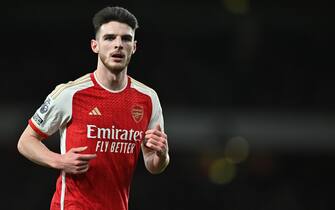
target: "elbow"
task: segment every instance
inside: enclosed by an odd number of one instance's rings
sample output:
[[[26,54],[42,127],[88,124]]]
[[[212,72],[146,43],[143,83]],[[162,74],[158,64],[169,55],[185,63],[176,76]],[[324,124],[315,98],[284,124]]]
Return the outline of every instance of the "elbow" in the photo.
[[[21,155],[22,153],[23,155],[23,144],[21,139],[20,138],[17,144],[17,149]]]
[[[27,149],[26,150],[27,146],[28,140],[25,134],[23,133],[19,139],[17,145],[17,150],[18,150],[20,154],[25,155],[25,153]]]

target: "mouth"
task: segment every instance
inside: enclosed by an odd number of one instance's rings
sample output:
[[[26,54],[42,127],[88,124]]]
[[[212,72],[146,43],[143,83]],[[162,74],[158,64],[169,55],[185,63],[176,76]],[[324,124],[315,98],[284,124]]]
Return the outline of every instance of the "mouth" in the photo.
[[[121,52],[115,52],[111,54],[111,57],[117,60],[122,60],[125,56],[125,54]]]

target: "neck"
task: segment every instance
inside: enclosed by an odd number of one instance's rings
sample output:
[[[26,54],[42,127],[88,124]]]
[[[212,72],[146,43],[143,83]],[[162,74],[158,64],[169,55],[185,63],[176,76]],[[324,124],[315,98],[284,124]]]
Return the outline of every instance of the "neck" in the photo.
[[[127,69],[126,67],[123,71],[116,73],[115,73],[105,68],[97,68],[96,72],[95,70],[96,79],[106,88],[112,91],[119,91],[123,89],[124,89],[127,84]]]

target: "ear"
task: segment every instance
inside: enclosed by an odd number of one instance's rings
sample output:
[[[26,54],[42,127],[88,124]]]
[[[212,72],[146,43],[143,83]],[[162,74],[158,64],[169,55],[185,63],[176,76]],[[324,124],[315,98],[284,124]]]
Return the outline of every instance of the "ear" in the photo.
[[[132,53],[133,55],[136,51],[137,47],[137,42],[138,41],[134,40],[134,44]]]
[[[99,51],[99,47],[97,41],[94,39],[92,39],[91,42],[91,48],[94,53],[98,53]]]

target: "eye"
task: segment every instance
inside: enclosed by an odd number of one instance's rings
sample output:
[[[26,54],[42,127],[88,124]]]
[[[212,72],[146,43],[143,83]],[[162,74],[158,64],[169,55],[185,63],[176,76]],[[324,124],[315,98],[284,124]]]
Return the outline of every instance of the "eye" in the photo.
[[[105,37],[104,35],[104,40],[113,40],[117,37],[114,35],[106,35]]]
[[[130,35],[124,35],[123,37],[122,35],[122,40],[126,42],[131,42],[132,40],[132,36]]]

